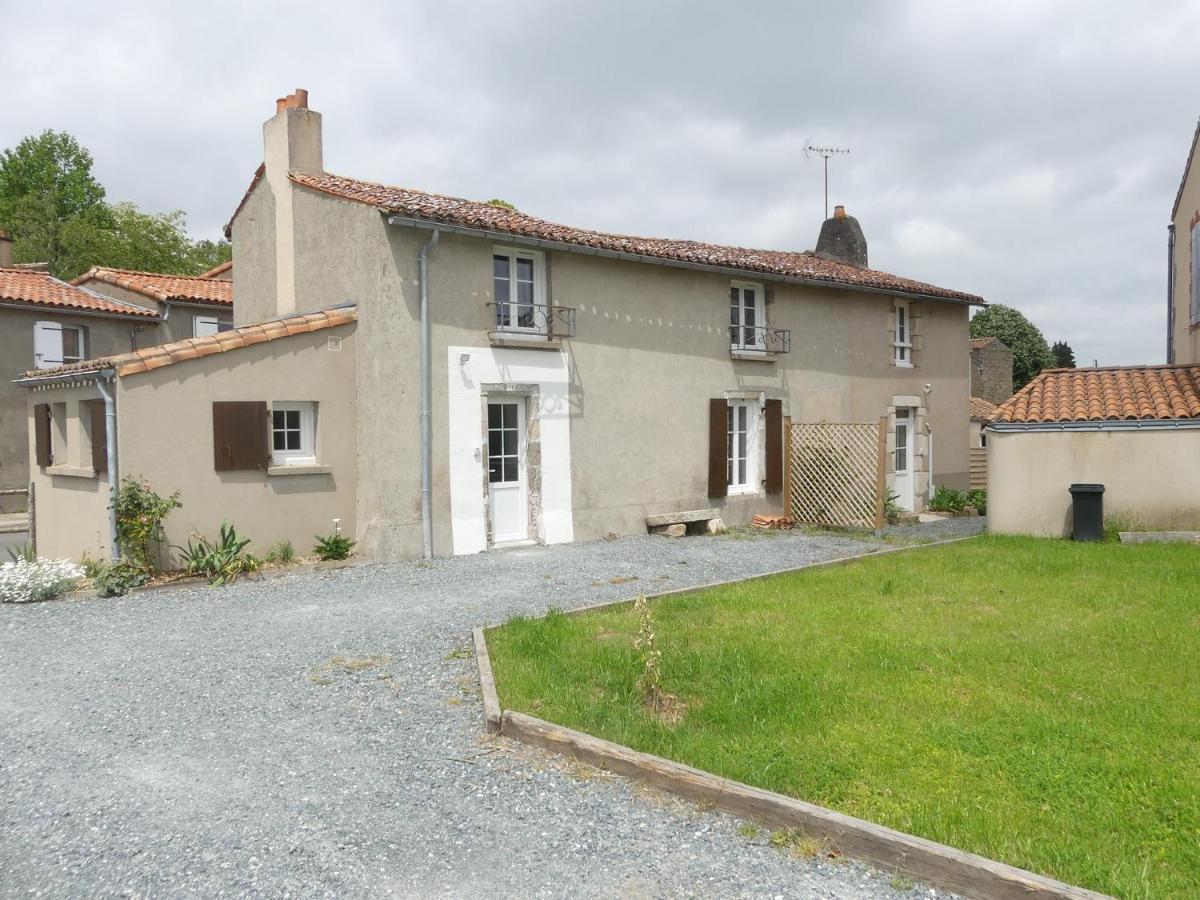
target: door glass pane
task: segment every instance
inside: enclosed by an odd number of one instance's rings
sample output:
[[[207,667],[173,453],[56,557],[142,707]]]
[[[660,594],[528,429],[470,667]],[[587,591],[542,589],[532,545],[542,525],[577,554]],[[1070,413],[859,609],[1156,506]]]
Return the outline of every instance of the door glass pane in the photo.
[[[502,404],[503,422],[503,427],[508,428],[516,428],[517,409],[516,404]]]
[[[494,292],[496,320],[497,327],[508,327],[511,322],[511,312],[508,305],[510,299],[509,260],[508,256],[494,255],[493,262]]]
[[[498,428],[501,424],[501,408],[495,404],[488,404],[488,428]]]
[[[898,422],[896,426],[895,437],[895,471],[900,472],[907,471],[907,452],[908,428],[907,424]]]
[[[489,483],[495,483],[501,481],[502,474],[501,467],[501,459],[498,457],[491,457],[489,460]]]
[[[499,430],[489,430],[488,435],[488,449],[489,459],[502,455],[502,438],[503,432]]]
[[[514,482],[518,481],[518,460],[514,457],[504,457],[504,481],[509,482]]]

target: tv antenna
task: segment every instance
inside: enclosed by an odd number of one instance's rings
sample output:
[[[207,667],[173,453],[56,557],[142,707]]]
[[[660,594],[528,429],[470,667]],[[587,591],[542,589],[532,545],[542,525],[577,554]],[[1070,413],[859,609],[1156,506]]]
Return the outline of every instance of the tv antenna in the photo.
[[[812,145],[808,145],[804,148],[806,156],[810,152],[817,154],[823,159],[824,171],[824,201],[825,219],[829,219],[828,196],[828,163],[831,156],[842,154],[849,154],[850,148],[820,147]]]

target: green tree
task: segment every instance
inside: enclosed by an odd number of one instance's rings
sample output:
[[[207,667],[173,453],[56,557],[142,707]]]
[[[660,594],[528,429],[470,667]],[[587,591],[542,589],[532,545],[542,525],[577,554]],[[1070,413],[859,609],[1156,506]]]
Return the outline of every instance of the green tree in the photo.
[[[61,248],[61,231],[66,223],[102,204],[105,194],[104,189],[92,175],[92,156],[68,133],[48,130],[38,136],[25,138],[16,147],[0,152],[0,224],[11,229],[14,239],[14,258],[18,261],[47,261],[55,274],[60,270]]]
[[[1074,368],[1076,365],[1076,360],[1072,349],[1068,343],[1064,341],[1057,341],[1051,347],[1051,354],[1054,359],[1056,367],[1061,368]]]
[[[94,264],[147,271],[187,274],[199,274],[230,258],[230,245],[224,241],[192,241],[187,235],[185,214],[179,210],[159,215],[142,212],[132,203],[100,204],[64,224],[61,236],[62,251],[57,274],[68,278],[81,274]]]
[[[997,304],[983,309],[970,321],[970,333],[972,337],[997,337],[1013,351],[1013,391],[1017,391],[1035,377],[1042,369],[1053,367],[1055,362],[1047,342],[1039,329],[1015,308]]]

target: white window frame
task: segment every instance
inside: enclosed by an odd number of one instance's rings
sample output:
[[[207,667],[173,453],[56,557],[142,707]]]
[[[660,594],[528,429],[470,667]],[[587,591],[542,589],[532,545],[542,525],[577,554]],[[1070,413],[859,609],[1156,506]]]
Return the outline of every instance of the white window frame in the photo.
[[[491,292],[494,303],[491,328],[494,332],[542,335],[547,334],[549,314],[546,298],[545,254],[540,251],[504,246],[493,246],[492,281]],[[533,265],[533,289],[534,323],[533,327],[525,327],[515,324],[517,320],[517,308],[521,305],[514,300],[512,291],[515,280],[515,262],[517,258],[530,260]],[[503,300],[496,295],[495,282],[495,257],[507,257],[509,261],[509,298]],[[499,308],[502,303],[508,306],[508,324],[504,325],[499,324]],[[544,311],[541,323],[537,321],[539,307]]]
[[[198,315],[193,316],[193,337],[201,337],[212,336],[232,329],[232,324],[224,321],[215,316]]]
[[[278,466],[305,465],[313,465],[317,464],[316,449],[316,404],[310,401],[298,402],[294,401],[284,402],[276,401],[271,403],[271,417],[270,421],[272,464]],[[275,412],[299,411],[300,415],[300,448],[275,450]]]
[[[735,280],[730,282],[730,342],[731,350],[749,353],[766,353],[766,339],[765,291],[763,285],[757,282]],[[744,291],[754,290],[754,326],[748,326],[745,321],[746,305]],[[752,327],[763,330],[754,334],[752,343],[744,343],[744,331],[746,327]],[[738,292],[738,302],[735,308],[733,294]]]
[[[759,428],[761,411],[761,400],[730,398],[727,402],[727,495],[733,496],[760,493],[761,489]],[[740,455],[734,456],[736,449],[735,432],[732,426],[736,423],[737,409],[746,409],[745,433],[746,437],[745,456],[746,467],[745,480],[739,483],[735,480],[739,474],[735,463],[741,459]]]
[[[913,367],[912,319],[909,301],[898,300],[894,302],[893,319],[893,346],[894,362],[896,366],[909,368]]]
[[[64,325],[56,321],[44,320],[35,323],[34,336],[34,367],[40,369],[52,368],[77,362],[87,359],[86,332],[83,327],[75,325]],[[63,344],[62,335],[65,330],[73,332],[77,335],[79,354],[66,359],[63,355]]]

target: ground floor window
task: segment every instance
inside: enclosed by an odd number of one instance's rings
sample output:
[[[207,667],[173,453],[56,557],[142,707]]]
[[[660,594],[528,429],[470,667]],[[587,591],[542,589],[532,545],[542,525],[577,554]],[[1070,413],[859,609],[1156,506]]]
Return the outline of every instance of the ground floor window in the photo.
[[[272,404],[271,419],[272,441],[272,460],[275,465],[300,465],[316,463],[315,446],[315,404],[308,402],[276,402]]]
[[[752,492],[757,490],[757,462],[756,455],[757,404],[749,401],[729,401],[727,413],[727,485],[729,494]]]

